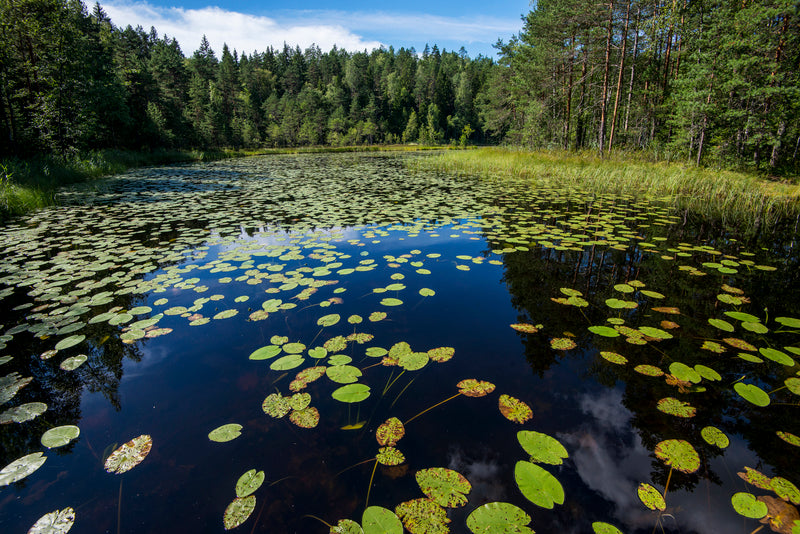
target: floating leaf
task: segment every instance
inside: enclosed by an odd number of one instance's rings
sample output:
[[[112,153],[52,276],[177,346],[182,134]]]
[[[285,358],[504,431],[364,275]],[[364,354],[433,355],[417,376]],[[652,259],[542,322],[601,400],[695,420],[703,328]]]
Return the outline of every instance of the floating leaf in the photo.
[[[675,307],[652,307],[651,310],[654,311],[666,314],[678,315],[681,313],[680,312],[679,308]]]
[[[771,484],[770,486],[771,479],[759,471],[755,469],[745,466],[745,472],[738,472],[737,475],[750,484],[762,489],[771,491]]]
[[[532,463],[525,461],[518,461],[515,466],[515,480],[520,490],[526,498],[535,504],[544,508],[552,509],[555,504],[563,504],[564,500],[564,493],[563,488],[558,480],[551,474],[541,467]]]
[[[430,349],[427,353],[429,359],[435,362],[440,363],[446,362],[452,358],[456,350],[452,347],[437,347],[439,348]]]
[[[339,352],[347,348],[347,340],[342,336],[337,336],[326,341],[323,346],[326,351],[330,353],[334,353]]]
[[[644,505],[651,510],[655,510],[664,511],[666,508],[666,503],[662,494],[656,488],[649,484],[645,483],[641,483],[637,490],[637,494]]]
[[[769,332],[769,329],[767,327],[760,323],[742,322],[741,325],[743,329],[753,332],[757,334],[764,334]]]
[[[399,306],[403,304],[403,301],[399,299],[395,298],[385,298],[380,301],[381,305],[389,307]]]
[[[700,382],[702,379],[701,375],[694,369],[680,362],[673,362],[669,367],[670,374],[671,374],[680,380],[687,381],[695,384]]]
[[[729,438],[719,429],[713,426],[706,426],[701,431],[701,437],[710,445],[715,445],[720,448],[725,449],[730,443]]]
[[[602,522],[595,522],[591,524],[595,534],[622,534],[622,532],[616,527],[608,523]]]
[[[338,323],[341,318],[339,314],[330,314],[322,317],[317,320],[317,325],[324,327],[332,326]]]
[[[760,354],[769,359],[783,365],[788,366],[794,366],[795,364],[794,360],[786,354],[778,350],[771,348],[763,347],[759,349]]]
[[[75,439],[77,439],[80,433],[80,429],[76,426],[72,425],[64,425],[47,430],[42,436],[41,441],[42,445],[48,448],[55,448],[63,446]]]
[[[335,365],[327,368],[326,373],[329,379],[337,383],[348,384],[356,382],[362,374],[361,370],[359,368],[347,365]]]
[[[388,466],[394,466],[399,465],[405,462],[405,456],[397,449],[393,447],[381,447],[376,455],[376,459],[380,464]]]
[[[783,534],[796,534],[800,527],[800,514],[796,507],[782,500],[769,496],[760,496],[756,498],[767,505],[768,511],[766,516],[759,521],[762,523],[768,523],[771,529],[775,532]]]
[[[317,426],[320,417],[317,408],[313,407],[308,407],[300,410],[294,410],[290,415],[290,421],[299,427],[304,428],[313,428]]]
[[[241,435],[242,426],[234,423],[230,423],[221,426],[211,431],[208,436],[211,441],[220,442],[227,442],[237,438]]]
[[[722,379],[721,375],[714,370],[704,365],[699,364],[694,366],[694,369],[701,377],[711,381],[718,381]]]
[[[687,403],[672,397],[667,397],[659,400],[657,404],[657,409],[665,413],[679,417],[686,418],[694,417],[696,413],[696,409]]]
[[[604,359],[612,363],[620,365],[624,365],[628,362],[627,358],[617,353],[608,351],[601,351],[600,354]]]
[[[753,315],[747,313],[734,311],[728,311],[724,314],[736,320],[744,322],[751,322],[756,323],[761,322],[759,318]]]
[[[766,515],[768,511],[767,504],[757,500],[753,494],[745,492],[737,492],[732,496],[731,500],[734,510],[742,516],[755,519],[760,519]]]
[[[424,297],[434,296],[435,295],[435,291],[431,289],[427,288],[423,288],[419,290],[419,294]]]
[[[531,462],[544,463],[555,465],[559,465],[563,463],[563,459],[568,457],[568,452],[560,442],[554,438],[548,435],[534,431],[518,431],[517,436],[518,441],[522,448],[531,456]]]
[[[656,446],[655,451],[656,456],[670,466],[682,472],[689,474],[693,473],[699,469],[700,465],[700,457],[692,445],[688,442],[683,440],[670,439],[659,442]]]
[[[326,357],[328,353],[327,349],[323,347],[315,347],[308,350],[308,355],[312,358],[317,359],[321,359]]]
[[[627,301],[614,298],[610,298],[605,301],[605,304],[609,307],[613,309],[634,309],[639,306],[637,302],[631,301]]]
[[[38,519],[34,525],[28,530],[27,534],[66,534],[73,526],[75,519],[75,513],[72,507],[68,507],[62,510],[56,510],[45,515]]]
[[[289,341],[289,338],[286,336],[273,335],[270,339],[270,343],[274,345],[278,345],[281,346],[285,344]]]
[[[278,371],[284,371],[294,369],[302,365],[305,360],[300,354],[291,354],[282,357],[270,364],[270,369]]]
[[[152,438],[148,435],[140,435],[117,448],[106,460],[104,466],[105,470],[110,473],[121,474],[128,471],[143,461],[150,451],[152,447]]]
[[[272,358],[278,355],[282,350],[280,346],[276,345],[268,345],[258,349],[250,354],[249,357],[250,360],[263,360]]]
[[[311,395],[307,393],[294,393],[289,399],[289,404],[293,410],[300,410],[304,409],[310,405],[311,399]]]
[[[397,417],[392,417],[388,419],[377,428],[375,435],[378,444],[382,446],[394,446],[405,434],[405,429],[403,424]]]
[[[640,293],[651,298],[656,299],[662,299],[666,297],[662,294],[658,292],[647,290],[640,290]]]
[[[395,512],[400,519],[407,530],[412,534],[446,534],[450,531],[447,525],[450,521],[444,508],[427,498],[421,498],[401,503],[395,508]]]
[[[551,347],[556,350],[569,350],[573,349],[577,346],[574,341],[568,338],[552,338],[550,342]]]
[[[86,362],[88,358],[86,355],[79,355],[67,358],[63,361],[61,363],[59,367],[65,371],[72,371],[76,369]]]
[[[215,320],[219,320],[224,319],[231,318],[238,314],[238,310],[234,309],[228,309],[220,312],[214,315],[213,318]]]
[[[429,360],[427,353],[419,352],[413,352],[400,355],[397,362],[397,365],[408,371],[415,371],[421,369],[426,366]]]
[[[730,324],[730,323],[726,321],[721,319],[712,318],[708,319],[708,323],[717,328],[724,331],[729,332],[734,332],[734,326]]]
[[[303,370],[299,372],[289,386],[290,391],[296,392],[302,390],[310,383],[315,381],[325,374],[327,368],[324,366],[315,366]]]
[[[56,344],[55,349],[58,351],[67,349],[72,347],[80,343],[85,340],[86,336],[84,335],[73,335],[63,339]]]
[[[265,475],[264,471],[256,471],[256,469],[251,469],[239,477],[236,486],[236,493],[237,497],[242,498],[247,496],[253,493],[261,487],[265,479]]]
[[[800,378],[796,377],[790,377],[785,380],[784,383],[787,388],[791,392],[796,395],[800,395]]]
[[[616,330],[607,326],[591,326],[587,328],[593,333],[605,337],[614,338],[612,337],[617,337],[621,334]]]
[[[531,419],[533,415],[531,408],[527,404],[520,400],[505,394],[499,396],[499,408],[502,415],[510,421],[522,424]]]
[[[364,534],[402,534],[403,530],[402,523],[395,513],[385,508],[378,506],[370,506],[363,512],[362,520],[363,530]]]
[[[256,498],[252,495],[243,498],[239,497],[235,498],[227,507],[224,513],[223,522],[225,530],[230,530],[239,526],[245,522],[250,516],[254,510],[256,505]]]
[[[348,384],[337,389],[332,392],[332,397],[336,400],[347,403],[353,403],[362,401],[369,397],[370,393],[370,390],[369,386],[362,384]]]
[[[779,438],[792,445],[800,447],[800,437],[788,432],[780,431],[775,432]]]
[[[288,354],[300,354],[305,351],[306,347],[304,344],[295,342],[293,343],[288,343],[284,344],[281,348]]]
[[[470,397],[482,397],[487,395],[494,391],[495,385],[486,381],[481,381],[474,379],[464,379],[457,384],[460,394]]]
[[[466,478],[458,472],[449,469],[438,467],[419,470],[415,476],[416,480],[424,494],[439,505],[452,508],[463,506],[467,503],[467,499],[466,495],[471,491],[472,487]]]
[[[511,328],[517,331],[525,333],[537,333],[540,328],[534,325],[526,323],[517,323],[509,325]]]
[[[358,523],[349,519],[340,519],[336,525],[331,526],[330,530],[330,534],[365,534],[361,527]]]
[[[42,414],[47,410],[47,406],[45,403],[37,402],[32,402],[8,409],[1,414],[0,415],[0,424],[19,423],[29,421]]]
[[[363,322],[363,318],[359,315],[351,315],[347,320],[349,324],[359,324]]]
[[[0,472],[0,487],[5,486],[18,481],[26,477],[34,472],[44,464],[47,458],[40,452],[35,452],[19,458],[6,465]]]
[[[382,320],[386,318],[387,314],[384,312],[373,312],[369,315],[368,320],[372,322],[377,322]]]
[[[800,328],[800,319],[796,318],[784,317],[776,317],[775,321],[784,326],[791,328]]]
[[[782,477],[776,476],[771,479],[770,484],[771,489],[781,498],[794,504],[800,504],[800,490],[790,481]]]
[[[501,534],[505,533],[531,534],[535,532],[526,526],[532,521],[530,516],[523,510],[513,504],[501,502],[491,502],[475,509],[467,518],[466,525],[474,534]]]
[[[642,365],[637,365],[634,369],[635,372],[648,376],[655,377],[659,377],[663,375],[663,371],[657,367],[647,364],[640,364]]]
[[[737,338],[725,338],[722,340],[729,345],[739,350],[741,350],[753,352],[757,350],[756,347],[745,341]]]
[[[669,333],[663,330],[654,327],[642,326],[638,330],[643,334],[649,338],[664,340],[671,339],[673,336]]]
[[[290,412],[292,408],[290,403],[290,399],[281,395],[280,393],[272,393],[265,398],[262,404],[262,410],[268,415],[275,418],[281,418]]]
[[[737,382],[734,386],[734,390],[743,398],[749,402],[760,407],[764,407],[770,404],[770,399],[769,395],[756,385],[742,382]]]

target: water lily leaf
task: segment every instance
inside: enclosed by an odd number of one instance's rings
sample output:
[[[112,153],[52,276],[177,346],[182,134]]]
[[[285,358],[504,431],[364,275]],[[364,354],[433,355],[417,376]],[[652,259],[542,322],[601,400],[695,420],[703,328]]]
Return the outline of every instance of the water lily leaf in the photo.
[[[273,335],[270,339],[270,343],[274,345],[278,345],[281,346],[289,342],[289,338],[286,336]]]
[[[800,437],[788,432],[780,431],[775,432],[779,438],[792,445],[800,447]]]
[[[785,380],[784,383],[787,388],[791,392],[797,395],[800,395],[800,378],[796,377],[790,377]]]
[[[384,356],[389,353],[385,348],[379,347],[368,347],[365,352],[366,356],[371,357],[380,357]]]
[[[655,510],[664,511],[666,508],[666,503],[662,494],[656,488],[649,484],[645,483],[641,483],[637,490],[637,494],[644,505],[651,510]]]
[[[37,402],[32,402],[8,409],[1,414],[0,415],[0,424],[19,423],[29,421],[42,414],[47,410],[47,406],[45,403]]]
[[[305,351],[306,347],[303,343],[292,342],[294,343],[286,343],[281,346],[282,350],[289,354],[300,354]]]
[[[433,361],[438,363],[442,363],[450,360],[454,356],[455,350],[453,347],[437,347],[439,348],[430,349],[427,353],[429,359]]]
[[[42,452],[35,452],[19,458],[6,465],[0,472],[0,487],[5,486],[18,481],[30,475],[42,466],[47,459]]]
[[[638,330],[647,337],[660,340],[664,340],[671,339],[673,336],[669,333],[663,330],[654,327],[642,326]]]
[[[570,350],[576,348],[577,346],[573,340],[569,338],[554,338],[550,340],[551,347],[556,350]]]
[[[499,396],[499,408],[502,415],[510,421],[522,424],[531,419],[533,415],[531,408],[527,404],[520,400],[505,394]]]
[[[737,475],[750,484],[762,489],[770,491],[772,490],[770,483],[771,483],[771,479],[759,471],[755,469],[745,466],[745,472],[738,472]]]
[[[70,357],[62,361],[59,367],[65,371],[72,371],[76,369],[86,362],[88,358],[86,355],[81,354],[76,356]]]
[[[330,530],[330,534],[365,534],[361,527],[358,523],[349,519],[340,519],[336,525],[331,526]]]
[[[742,382],[737,382],[734,386],[734,390],[743,398],[749,402],[760,407],[764,407],[770,404],[770,399],[769,395],[756,385]]]
[[[72,425],[64,425],[47,430],[42,436],[41,441],[42,445],[48,448],[55,448],[63,446],[75,439],[77,439],[80,433],[80,429],[76,426]]]
[[[669,368],[670,374],[671,374],[680,380],[687,381],[695,384],[700,382],[702,379],[701,375],[694,369],[680,362],[673,362]]]
[[[721,375],[714,370],[706,366],[700,364],[694,365],[694,369],[701,377],[711,381],[718,381],[722,379]]]
[[[651,310],[654,311],[661,313],[674,315],[678,315],[681,313],[680,312],[679,308],[675,307],[652,307]]]
[[[757,334],[764,334],[769,332],[769,329],[764,325],[760,323],[742,322],[741,325],[743,329],[753,332]]]
[[[373,312],[368,316],[368,320],[372,322],[377,322],[382,320],[386,318],[387,314],[384,312]]]
[[[337,383],[348,384],[356,382],[362,374],[361,370],[356,367],[345,365],[329,366],[326,371],[328,378]]]
[[[605,301],[605,304],[609,307],[613,309],[635,309],[639,305],[634,301],[627,301],[614,298],[610,298]]]
[[[106,460],[104,466],[105,470],[110,473],[119,474],[125,473],[143,461],[149,453],[152,447],[152,438],[148,435],[140,435],[124,444],[113,451]]]
[[[435,295],[435,291],[431,289],[427,288],[423,288],[419,290],[419,294],[424,297],[434,296]]]
[[[761,322],[759,318],[753,315],[747,313],[734,311],[728,311],[724,314],[738,321],[745,322],[749,322],[756,323]]]
[[[227,442],[237,438],[241,435],[242,424],[230,423],[221,426],[211,431],[208,436],[211,441],[220,442]]]
[[[438,504],[444,507],[454,508],[462,506],[467,503],[467,499],[466,495],[471,491],[472,487],[466,478],[458,472],[449,469],[438,467],[419,470],[415,476],[417,482],[425,495]]]
[[[393,447],[381,447],[376,455],[376,459],[380,464],[388,466],[394,466],[399,465],[405,462],[405,456],[397,449]]]
[[[302,410],[309,406],[311,399],[311,395],[307,393],[294,393],[289,399],[289,404],[293,410]]]
[[[363,318],[359,315],[350,315],[347,320],[349,324],[359,324],[363,322]]]
[[[518,431],[517,436],[518,441],[522,448],[531,456],[531,462],[559,465],[563,463],[563,459],[568,457],[568,452],[560,442],[554,438],[548,435],[534,431]]]
[[[661,293],[649,290],[640,290],[640,293],[651,298],[656,299],[662,299],[666,297]]]
[[[348,384],[337,389],[332,392],[332,397],[338,401],[348,403],[353,403],[362,401],[369,397],[370,393],[370,389],[369,386],[362,384]]]
[[[779,497],[794,504],[800,504],[800,490],[790,481],[782,477],[776,476],[771,479],[770,486]]]
[[[610,338],[617,337],[621,334],[613,328],[606,326],[588,326],[589,331],[601,336]]]
[[[403,534],[403,527],[402,523],[395,513],[385,508],[378,506],[369,506],[364,512],[362,516],[363,534]]]
[[[741,339],[735,338],[724,338],[723,341],[729,345],[739,350],[754,352],[757,350],[754,346],[747,342]]]
[[[659,400],[657,404],[657,409],[662,412],[679,417],[686,418],[694,417],[696,413],[696,408],[684,402],[672,397],[667,397]]]
[[[321,359],[326,357],[329,351],[323,347],[315,347],[308,350],[308,355],[312,358],[317,359]]]
[[[726,321],[721,319],[712,318],[708,319],[708,323],[717,328],[724,331],[729,332],[734,332],[734,326],[730,324],[730,323]]]
[[[515,466],[515,480],[520,490],[526,498],[538,506],[549,509],[553,508],[555,504],[563,504],[564,500],[564,493],[563,488],[558,480],[550,473],[538,465],[525,461],[518,461]]]
[[[689,474],[693,473],[699,469],[700,465],[700,457],[692,445],[688,442],[684,440],[669,439],[660,442],[656,445],[655,452],[656,456],[670,466],[682,472]]]
[[[408,371],[415,371],[421,369],[426,366],[429,360],[427,353],[421,352],[413,352],[400,355],[397,362],[397,365]]]
[[[322,317],[317,320],[317,325],[324,327],[336,325],[339,322],[341,318],[339,314],[330,314]]]
[[[450,521],[444,508],[427,498],[421,498],[401,503],[395,508],[395,512],[402,522],[405,528],[412,534],[446,534],[450,531],[447,525]]]
[[[56,510],[46,514],[37,520],[35,524],[28,530],[27,534],[66,534],[73,526],[75,519],[75,513],[72,507],[68,507],[62,510]]]
[[[766,515],[768,511],[767,504],[757,500],[753,494],[745,492],[737,492],[732,496],[731,500],[734,510],[742,516],[755,519],[760,519]]]
[[[620,365],[624,365],[629,361],[625,357],[617,353],[608,351],[601,351],[600,354],[604,359],[612,363]]]
[[[317,408],[313,407],[308,407],[300,410],[295,409],[290,415],[290,421],[299,427],[304,428],[313,428],[317,426],[320,417]]]
[[[381,424],[376,431],[375,436],[378,443],[382,446],[394,446],[405,434],[405,429],[403,424],[397,417],[391,417]]]
[[[276,345],[268,345],[258,349],[250,354],[249,357],[250,360],[263,360],[272,358],[278,355],[282,350],[280,346]]]
[[[305,360],[300,354],[290,354],[280,358],[276,360],[270,365],[270,369],[278,371],[284,371],[294,369],[302,365]]]
[[[595,522],[591,524],[595,534],[622,534],[622,532],[616,527],[608,523],[602,522]]]
[[[347,336],[346,340],[351,342],[355,342],[361,344],[367,343],[373,340],[375,335],[364,333],[354,333]]]
[[[784,353],[778,350],[771,348],[763,347],[759,349],[760,354],[769,359],[783,365],[791,367],[795,365],[794,361],[791,357]]]
[[[337,336],[326,341],[323,345],[324,349],[329,353],[333,353],[340,352],[347,348],[347,340],[342,336]]]
[[[237,497],[242,498],[247,496],[253,493],[261,487],[265,479],[265,475],[264,471],[256,471],[256,469],[251,469],[241,475],[236,484],[236,493]]]
[[[796,318],[784,317],[776,317],[775,321],[784,326],[791,328],[800,328],[800,319]]]
[[[719,428],[712,426],[706,426],[701,431],[701,437],[710,445],[715,445],[721,449],[727,448],[730,443],[729,439]]]
[[[80,343],[86,339],[86,335],[73,335],[63,339],[56,344],[55,349],[58,351],[67,349],[72,347]]]
[[[477,508],[467,517],[466,526],[475,534],[502,534],[506,533],[533,534],[534,531],[527,526],[532,518],[523,510],[513,504],[501,502],[491,502]]]
[[[486,381],[481,381],[474,379],[464,379],[457,384],[460,394],[470,397],[482,397],[487,395],[494,391],[495,385]]]
[[[782,534],[795,534],[800,527],[800,514],[796,507],[782,500],[769,496],[760,496],[756,498],[767,505],[768,511],[766,516],[759,521],[762,523],[768,523],[772,531]]]
[[[246,497],[236,497],[226,508],[223,518],[223,522],[225,530],[230,530],[239,526],[245,522],[250,516],[254,510],[256,505],[256,499],[254,495],[250,495]]]
[[[230,318],[234,317],[238,314],[238,310],[234,309],[228,309],[219,312],[213,316],[213,320],[218,320]]]
[[[701,347],[701,349],[710,351],[719,354],[726,352],[728,350],[723,346],[717,342],[709,341],[705,341]]]
[[[663,375],[663,371],[657,367],[647,364],[640,364],[642,365],[637,365],[634,369],[635,372],[648,376],[655,377],[659,377]]]
[[[272,393],[266,397],[262,403],[262,410],[268,415],[275,418],[281,418],[290,412],[292,408],[289,398],[283,396],[279,393]]]
[[[395,298],[385,298],[380,301],[381,305],[389,307],[399,306],[403,304],[403,301],[399,299]]]
[[[289,386],[290,391],[295,392],[302,390],[310,383],[315,381],[325,374],[327,368],[324,366],[315,366],[303,370],[299,372]]]
[[[517,331],[524,333],[537,333],[540,328],[534,325],[526,323],[517,323],[509,325],[511,328]]]

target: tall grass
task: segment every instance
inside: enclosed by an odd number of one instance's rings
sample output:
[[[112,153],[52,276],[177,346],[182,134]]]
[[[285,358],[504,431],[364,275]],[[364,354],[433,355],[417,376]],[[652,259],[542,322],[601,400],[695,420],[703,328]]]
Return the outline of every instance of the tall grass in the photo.
[[[782,219],[800,217],[800,186],[794,184],[773,182],[754,175],[731,171],[703,169],[678,163],[655,162],[628,154],[617,154],[602,159],[595,154],[557,151],[543,151],[535,152],[502,148],[483,148],[470,151],[452,151],[414,160],[414,165],[426,169],[480,176],[493,179],[518,179],[528,181],[534,187],[563,187],[584,191],[588,194],[627,194],[639,198],[659,198],[691,213],[718,220],[726,226],[764,227],[773,225]]]

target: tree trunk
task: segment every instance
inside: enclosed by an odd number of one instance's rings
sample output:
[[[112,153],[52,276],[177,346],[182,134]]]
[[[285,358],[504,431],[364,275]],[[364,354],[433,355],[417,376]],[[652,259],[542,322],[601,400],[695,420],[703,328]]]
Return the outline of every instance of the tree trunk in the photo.
[[[588,53],[586,47],[583,48],[583,58],[581,74],[581,90],[578,107],[578,117],[576,127],[576,149],[580,149],[584,146],[585,134],[583,115],[586,91],[587,68],[588,58]]]
[[[627,132],[629,123],[629,116],[633,91],[633,87],[635,75],[636,62],[638,55],[638,45],[639,31],[638,27],[641,8],[638,6],[637,11],[636,20],[634,28],[635,38],[634,36],[633,54],[627,100],[626,110],[624,124],[624,131]]]
[[[604,152],[605,134],[607,109],[608,87],[610,64],[610,57],[612,40],[613,26],[614,0],[611,0],[609,7],[609,17],[606,43],[604,64],[603,85],[601,99],[601,116],[599,128],[599,149],[601,156]]]
[[[574,52],[575,35],[573,33],[570,44],[570,54],[568,63],[569,75],[566,99],[566,109],[564,125],[564,137],[563,146],[566,151],[569,147],[570,124],[571,118],[571,103],[573,84],[573,74]]]
[[[781,120],[776,136],[776,141],[773,147],[770,159],[769,166],[774,169],[776,167],[778,159],[781,146],[781,138],[785,132],[786,126],[785,120]]]
[[[608,146],[608,153],[610,154],[613,145],[618,109],[621,85],[623,76],[625,56],[627,40],[627,34],[629,22],[630,6],[630,0],[628,0],[626,9],[625,20],[622,35],[622,44],[620,56],[620,61],[618,70],[618,74],[612,120]]]

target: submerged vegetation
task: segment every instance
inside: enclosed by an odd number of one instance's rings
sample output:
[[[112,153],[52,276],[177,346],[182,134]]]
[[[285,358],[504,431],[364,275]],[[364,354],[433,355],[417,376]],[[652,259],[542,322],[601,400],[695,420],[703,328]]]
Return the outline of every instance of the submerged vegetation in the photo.
[[[595,152],[539,151],[535,152],[504,148],[484,148],[465,152],[449,152],[414,160],[415,165],[421,168],[463,174],[479,175],[490,179],[522,179],[530,182],[534,187],[569,188],[589,195],[624,194],[640,198],[661,200],[692,217],[720,220],[724,226],[751,229],[771,226],[789,218],[793,223],[800,217],[800,185],[769,180],[749,173],[699,168],[690,165],[647,160],[628,153],[600,158]]]

